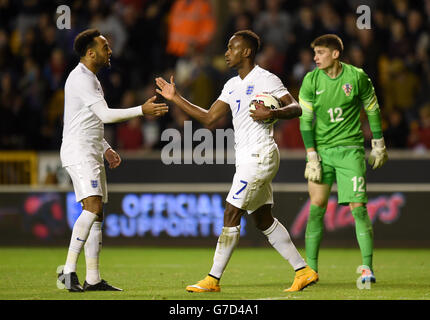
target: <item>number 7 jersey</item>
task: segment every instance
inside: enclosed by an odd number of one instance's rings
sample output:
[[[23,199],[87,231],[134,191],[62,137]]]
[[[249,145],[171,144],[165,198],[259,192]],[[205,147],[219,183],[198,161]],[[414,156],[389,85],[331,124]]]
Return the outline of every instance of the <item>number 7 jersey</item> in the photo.
[[[218,99],[229,104],[232,114],[232,119],[235,135],[236,162],[247,157],[252,153],[265,152],[270,152],[277,148],[276,144],[273,137],[273,125],[267,124],[260,121],[254,121],[251,117],[249,111],[249,106],[252,96],[257,93],[266,92],[280,98],[289,93],[287,89],[276,75],[256,65],[242,80],[239,75],[234,77],[227,81]]]
[[[362,106],[367,113],[376,111],[379,112],[379,108],[373,86],[367,74],[361,69],[345,63],[341,63],[342,69],[339,75],[335,78],[331,78],[323,71],[317,68],[307,74],[304,79],[299,94],[299,102],[302,108],[302,115],[300,119],[300,131],[312,131],[317,149],[328,148],[338,146],[363,146],[364,139],[361,127],[360,114]],[[312,126],[313,119],[315,114],[315,120]]]

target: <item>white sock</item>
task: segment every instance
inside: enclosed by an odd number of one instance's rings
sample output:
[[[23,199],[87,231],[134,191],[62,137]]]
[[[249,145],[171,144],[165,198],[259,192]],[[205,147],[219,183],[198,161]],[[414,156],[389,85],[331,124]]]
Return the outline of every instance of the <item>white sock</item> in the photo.
[[[239,241],[240,233],[240,225],[233,227],[223,227],[222,232],[219,236],[215,252],[213,261],[213,265],[209,273],[211,275],[219,279],[220,279],[226,267],[235,248]]]
[[[95,221],[92,226],[86,242],[84,248],[85,252],[86,266],[86,282],[92,285],[99,283],[101,280],[99,269],[99,257],[102,246],[102,222]]]
[[[295,246],[291,240],[290,236],[286,228],[275,218],[273,223],[268,229],[263,231],[263,233],[267,238],[269,242],[281,255],[284,259],[288,260],[294,269],[295,270],[306,266],[306,263],[297,250]]]
[[[76,272],[76,266],[78,258],[84,244],[87,239],[91,227],[97,217],[97,215],[88,211],[83,210],[81,214],[75,223],[73,229],[66,262],[64,269],[65,274],[73,272]]]

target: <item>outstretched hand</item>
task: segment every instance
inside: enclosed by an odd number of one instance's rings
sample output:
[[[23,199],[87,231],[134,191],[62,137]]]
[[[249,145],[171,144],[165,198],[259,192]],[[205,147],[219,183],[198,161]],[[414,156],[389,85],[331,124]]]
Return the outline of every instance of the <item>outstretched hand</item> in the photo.
[[[168,112],[168,106],[164,103],[154,103],[157,97],[155,96],[154,96],[150,98],[142,105],[142,111],[144,115],[161,116]]]
[[[173,74],[170,78],[170,83],[165,80],[165,79],[161,77],[158,77],[155,79],[156,83],[156,85],[160,88],[155,90],[158,93],[166,99],[171,101],[174,97],[176,93],[176,89],[173,77]]]

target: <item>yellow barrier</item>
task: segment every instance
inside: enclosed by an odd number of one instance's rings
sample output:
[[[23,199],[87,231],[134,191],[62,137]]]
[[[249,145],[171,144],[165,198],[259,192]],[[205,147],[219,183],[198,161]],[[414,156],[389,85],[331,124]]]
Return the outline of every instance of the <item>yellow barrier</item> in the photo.
[[[37,185],[38,168],[37,167],[37,153],[29,151],[0,151],[0,185],[23,184]]]

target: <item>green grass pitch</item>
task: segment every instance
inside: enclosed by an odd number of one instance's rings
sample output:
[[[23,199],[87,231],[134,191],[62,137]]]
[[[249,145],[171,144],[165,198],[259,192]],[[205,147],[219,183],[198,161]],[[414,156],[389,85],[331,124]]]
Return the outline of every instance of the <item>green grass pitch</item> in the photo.
[[[282,292],[293,282],[294,273],[289,264],[272,248],[237,248],[232,257],[221,282],[222,292],[201,294],[185,292],[185,286],[197,282],[207,274],[212,264],[214,248],[104,247],[101,256],[101,274],[104,279],[116,286],[123,288],[124,292],[96,292],[72,293],[56,288],[56,268],[65,262],[66,248],[0,248],[0,300],[94,300],[98,299],[143,300],[247,300],[261,299],[266,300],[399,300],[430,300],[430,257],[428,249],[375,249],[374,264],[377,283],[372,285],[370,289],[359,290],[356,285],[357,274],[356,270],[360,262],[360,254],[358,249],[321,249],[320,255],[319,282],[301,292],[291,293]],[[85,280],[84,255],[81,254],[77,270],[81,283]],[[304,250],[300,249],[301,254],[304,255]]]

